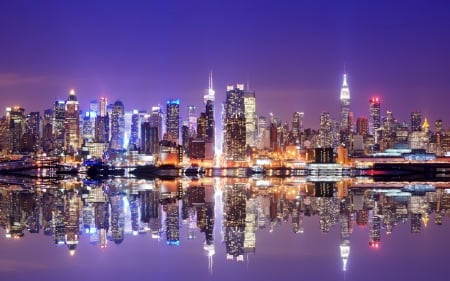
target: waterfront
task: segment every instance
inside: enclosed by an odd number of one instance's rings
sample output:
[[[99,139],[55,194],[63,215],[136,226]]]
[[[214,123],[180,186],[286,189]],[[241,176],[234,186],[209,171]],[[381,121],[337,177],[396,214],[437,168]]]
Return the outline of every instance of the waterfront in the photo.
[[[433,279],[448,275],[450,271],[445,265],[450,253],[447,244],[449,226],[450,192],[441,182],[436,189],[427,182],[401,189],[389,184],[389,188],[380,189],[381,183],[373,183],[368,179],[362,180],[348,179],[337,182],[311,182],[304,178],[276,179],[272,178],[252,179],[191,179],[185,178],[177,181],[152,181],[113,179],[99,183],[91,183],[75,180],[63,182],[59,185],[37,185],[32,188],[16,185],[2,186],[0,205],[0,277],[4,280],[28,280],[32,278],[51,280],[77,280],[104,277],[110,280],[119,280],[149,276],[153,279],[180,278],[203,280],[257,279],[262,280],[303,278],[311,280],[412,280]]]

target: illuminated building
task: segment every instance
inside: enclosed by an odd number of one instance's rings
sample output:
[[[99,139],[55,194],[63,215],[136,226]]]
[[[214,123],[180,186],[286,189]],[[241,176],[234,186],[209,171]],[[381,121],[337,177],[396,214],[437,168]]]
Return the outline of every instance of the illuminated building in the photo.
[[[246,145],[251,146],[255,146],[257,133],[257,124],[258,118],[256,114],[256,101],[255,92],[251,92],[248,91],[244,92],[244,107],[246,127]]]
[[[356,133],[357,135],[361,135],[364,137],[366,137],[369,133],[369,126],[368,119],[364,117],[361,117],[357,119],[356,124]]]
[[[141,149],[142,153],[147,154],[158,154],[159,152],[159,131],[158,127],[152,126],[152,123],[148,122],[145,122],[141,124]]]
[[[292,135],[292,143],[297,144],[301,143],[300,142],[300,136],[303,132],[303,125],[304,113],[302,112],[294,112],[293,116],[292,125],[292,131],[291,129]]]
[[[124,132],[125,128],[124,115],[124,106],[122,102],[121,101],[117,101],[113,104],[112,108],[111,121],[111,135],[110,148],[114,150],[122,150],[124,147]]]
[[[15,153],[19,153],[21,150],[21,146],[23,134],[25,131],[25,110],[20,107],[16,106],[14,107],[6,109],[7,118],[8,134],[7,139],[8,137],[7,145],[9,151]]]
[[[190,134],[190,130],[188,121],[183,121],[183,124],[181,128],[181,144],[185,151],[188,152],[189,141],[191,137]]]
[[[175,99],[177,100],[168,100],[166,106],[167,104],[166,111],[166,124],[167,140],[174,142],[177,144],[179,143],[180,120],[179,109],[180,103],[179,99]]]
[[[420,112],[416,111],[415,112],[411,112],[410,118],[411,124],[411,132],[418,132],[422,131],[421,128],[422,120],[422,116]]]
[[[322,147],[331,147],[332,145],[332,137],[333,139],[332,132],[332,121],[330,117],[330,113],[328,112],[322,112],[320,116],[319,140],[319,145]]]
[[[242,115],[236,115],[236,116],[228,118],[226,122],[225,133],[225,144],[224,151],[226,159],[231,160],[236,160],[238,161],[246,159],[246,126],[245,117]]]
[[[55,153],[58,154],[63,150],[65,143],[64,125],[65,117],[65,101],[61,100],[57,100],[54,104],[53,109],[53,121],[52,123],[53,127],[52,128],[54,145]]]
[[[164,132],[163,123],[163,115],[162,108],[159,106],[153,106],[151,110],[150,116],[149,116],[148,120],[150,124],[151,127],[157,127],[158,129],[158,139],[161,140],[163,139],[163,130]]]
[[[98,115],[101,116],[106,116],[108,113],[107,109],[108,105],[107,98],[105,97],[101,97],[100,100],[99,108],[96,110],[99,110]]]
[[[196,131],[197,118],[196,115],[196,107],[192,105],[189,105],[188,108],[188,120],[189,136],[194,136]]]
[[[134,147],[138,147],[139,146],[140,126],[140,115],[137,110],[134,110],[131,117],[131,125],[129,139],[129,144]]]
[[[350,93],[349,88],[347,82],[347,77],[345,73],[343,76],[343,81],[340,93],[340,126],[341,142],[345,144],[348,148],[350,141],[351,126],[350,113]]]
[[[205,132],[205,159],[210,160],[214,158],[216,148],[215,115],[215,92],[213,86],[212,71],[209,77],[209,84],[208,89],[205,90],[204,100],[205,106],[206,127]]]
[[[29,133],[31,137],[32,141],[32,152],[37,151],[40,145],[41,135],[41,119],[40,112],[31,112],[27,115],[26,122],[27,124],[26,129],[27,133]]]
[[[72,154],[76,154],[81,147],[80,138],[80,123],[79,114],[80,116],[79,107],[79,103],[75,94],[75,91],[72,89],[70,92],[69,96],[65,103],[65,109],[64,128],[65,126],[66,153]]]
[[[104,116],[97,116],[95,119],[95,142],[104,143],[108,143],[109,141],[109,116],[108,114]]]
[[[381,100],[377,97],[372,97],[369,101],[369,113],[370,117],[369,122],[369,134],[371,135],[375,135],[376,131],[381,127]]]

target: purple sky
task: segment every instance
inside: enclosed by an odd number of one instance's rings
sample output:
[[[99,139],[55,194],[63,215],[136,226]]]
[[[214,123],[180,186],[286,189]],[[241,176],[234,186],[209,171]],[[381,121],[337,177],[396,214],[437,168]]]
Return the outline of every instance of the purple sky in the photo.
[[[180,98],[184,114],[188,104],[197,105],[200,113],[204,89],[208,83],[208,72],[213,71],[217,102],[224,101],[226,84],[250,83],[250,88],[256,91],[258,114],[268,116],[270,111],[290,123],[293,111],[304,111],[306,127],[318,127],[320,111],[329,111],[337,120],[339,108],[339,93],[344,67],[348,75],[351,97],[351,109],[357,117],[368,115],[368,99],[375,94],[382,98],[382,112],[392,110],[397,119],[409,121],[409,112],[419,110],[432,121],[439,118],[444,120],[444,127],[450,127],[450,117],[447,113],[450,100],[450,1],[182,1],[128,1],[117,4],[113,1],[1,1],[0,6],[0,111],[8,106],[21,105],[28,112],[50,108],[56,98],[66,98],[70,88],[75,88],[83,110],[91,100],[106,95],[112,103],[118,99],[123,101],[127,109],[147,109],[170,98]]]

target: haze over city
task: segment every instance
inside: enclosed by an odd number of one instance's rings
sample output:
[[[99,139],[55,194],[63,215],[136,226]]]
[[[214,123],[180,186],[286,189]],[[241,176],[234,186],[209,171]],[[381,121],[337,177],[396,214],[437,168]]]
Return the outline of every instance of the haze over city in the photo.
[[[20,2],[13,1],[0,3],[0,36],[4,39],[0,48],[0,90],[2,97],[0,108],[19,105],[29,112],[50,108],[56,99],[65,99],[72,87],[76,90],[81,110],[86,109],[91,100],[107,95],[109,101],[121,100],[127,109],[148,109],[171,98],[181,98],[181,114],[186,114],[188,104],[201,105],[204,92],[208,85],[208,74],[212,69],[217,104],[225,100],[226,84],[247,83],[256,94],[258,115],[268,116],[270,112],[289,122],[294,111],[305,112],[305,127],[318,128],[320,111],[329,111],[335,119],[339,115],[339,95],[343,73],[347,72],[351,98],[351,108],[355,117],[368,116],[368,99],[378,95],[382,100],[382,114],[391,109],[400,121],[408,121],[410,112],[418,110],[431,121],[438,119],[444,120],[444,127],[448,127],[447,106],[449,101],[450,71],[449,3],[445,1],[410,1],[406,2],[384,1],[285,1],[242,2],[238,1],[168,1],[160,2],[134,1],[125,3],[64,1]]]

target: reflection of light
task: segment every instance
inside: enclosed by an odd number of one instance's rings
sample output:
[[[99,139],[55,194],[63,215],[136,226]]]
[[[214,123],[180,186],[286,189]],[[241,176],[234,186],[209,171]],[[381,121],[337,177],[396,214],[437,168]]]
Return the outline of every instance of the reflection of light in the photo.
[[[69,253],[70,256],[74,256],[75,254],[75,250],[70,250]]]
[[[178,240],[174,241],[166,241],[166,244],[169,245],[179,246],[180,245],[180,241]]]

